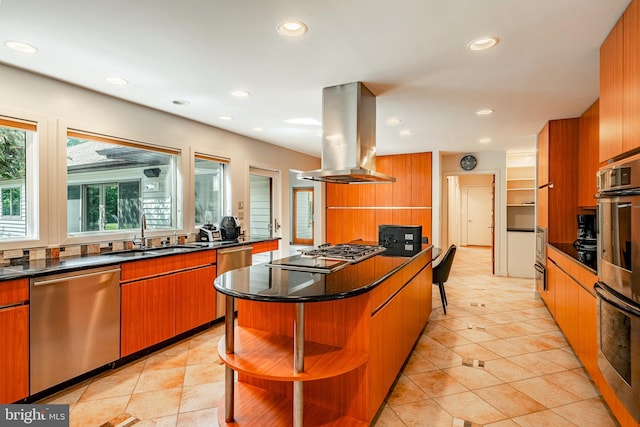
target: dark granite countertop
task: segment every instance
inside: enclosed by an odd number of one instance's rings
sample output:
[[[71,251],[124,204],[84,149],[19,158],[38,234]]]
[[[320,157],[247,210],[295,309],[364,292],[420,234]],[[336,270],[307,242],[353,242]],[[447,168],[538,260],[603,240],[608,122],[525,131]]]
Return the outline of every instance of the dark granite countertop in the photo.
[[[583,262],[582,263],[578,257],[578,252],[572,243],[561,243],[549,242],[548,244],[552,246],[572,258],[578,263],[579,263],[583,266],[589,270],[594,274],[597,275],[597,266],[595,261],[590,263]]]
[[[268,267],[266,264],[262,264],[229,271],[216,278],[214,282],[214,287],[223,294],[242,299],[270,302],[314,302],[340,299],[355,296],[369,291],[406,264],[432,248],[432,245],[423,245],[422,251],[412,257],[407,257],[378,255],[328,274],[305,272]]]
[[[102,254],[24,261],[11,265],[0,266],[0,281],[13,279],[34,277],[80,270],[102,266],[115,265],[127,262],[179,254],[186,254],[191,252],[247,245],[279,239],[263,238],[249,238],[238,241],[228,242],[191,242],[180,245],[152,248],[141,250],[128,250]]]

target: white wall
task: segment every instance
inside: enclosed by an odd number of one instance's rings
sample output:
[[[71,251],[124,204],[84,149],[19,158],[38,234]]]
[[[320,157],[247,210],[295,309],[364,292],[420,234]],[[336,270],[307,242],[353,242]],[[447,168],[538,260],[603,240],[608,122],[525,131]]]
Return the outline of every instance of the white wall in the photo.
[[[448,192],[448,184],[447,177],[452,176],[495,174],[495,204],[494,208],[495,228],[495,240],[494,247],[495,255],[494,266],[496,275],[507,276],[507,244],[506,221],[506,153],[502,151],[494,151],[492,152],[464,153],[434,153],[434,157],[439,157],[440,176],[434,178],[434,192],[433,207],[434,217],[433,228],[439,227],[440,231],[438,242],[433,244],[444,249],[450,244],[446,239],[446,233],[448,210],[446,203],[446,196]],[[465,171],[459,166],[459,161],[466,154],[474,154],[478,161],[477,167],[472,171]],[[435,187],[439,188],[438,198],[435,195]],[[435,212],[439,212],[439,218],[435,219]]]
[[[320,159],[176,116],[127,102],[55,80],[6,66],[0,64],[0,115],[36,121],[41,134],[39,165],[40,181],[39,232],[39,238],[34,241],[8,244],[0,242],[0,249],[51,246],[73,243],[117,239],[117,237],[84,237],[69,239],[66,235],[66,132],[68,127],[164,146],[182,149],[183,200],[181,208],[184,218],[183,228],[179,232],[194,233],[192,187],[192,153],[197,151],[230,159],[231,179],[231,200],[230,213],[237,214],[239,202],[247,202],[249,183],[249,167],[253,165],[266,165],[280,172],[280,193],[282,197],[282,243],[288,247],[289,237],[289,169],[310,170],[320,168]]]

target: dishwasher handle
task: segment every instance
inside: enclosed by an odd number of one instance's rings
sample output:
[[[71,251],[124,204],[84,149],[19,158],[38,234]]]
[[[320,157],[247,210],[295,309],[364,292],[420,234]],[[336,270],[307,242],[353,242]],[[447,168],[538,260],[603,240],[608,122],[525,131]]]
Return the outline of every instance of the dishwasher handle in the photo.
[[[224,249],[220,250],[220,248],[217,252],[217,255],[230,255],[234,253],[242,252],[246,251],[250,251],[254,248],[251,246],[245,246],[238,248]]]
[[[115,273],[120,273],[120,268],[115,269],[103,270],[95,272],[83,274],[74,274],[66,276],[67,277],[62,276],[58,276],[55,278],[48,280],[44,280],[40,281],[34,280],[32,283],[33,286],[44,286],[54,284],[59,284],[61,280],[65,278],[70,279],[80,279],[102,275],[106,274]]]

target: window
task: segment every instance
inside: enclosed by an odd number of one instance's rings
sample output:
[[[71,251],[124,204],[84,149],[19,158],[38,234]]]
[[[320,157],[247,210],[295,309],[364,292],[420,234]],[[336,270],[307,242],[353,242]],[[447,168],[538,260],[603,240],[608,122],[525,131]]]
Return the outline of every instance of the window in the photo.
[[[2,207],[0,213],[0,238],[20,238],[29,237],[35,232],[29,231],[35,229],[36,216],[32,214],[36,198],[35,175],[36,168],[31,166],[35,152],[35,143],[37,139],[36,127],[34,123],[0,117],[0,194],[2,198]]]
[[[218,223],[220,219],[224,214],[225,181],[224,177],[227,160],[208,156],[200,154],[195,154],[194,181],[195,226],[200,226],[204,224]]]
[[[148,229],[168,229],[177,227],[177,176],[176,169],[179,157],[179,151],[158,147],[153,147],[134,142],[96,135],[70,131],[67,140],[67,228],[69,234],[88,232],[113,232],[140,228],[142,214],[146,215]]]

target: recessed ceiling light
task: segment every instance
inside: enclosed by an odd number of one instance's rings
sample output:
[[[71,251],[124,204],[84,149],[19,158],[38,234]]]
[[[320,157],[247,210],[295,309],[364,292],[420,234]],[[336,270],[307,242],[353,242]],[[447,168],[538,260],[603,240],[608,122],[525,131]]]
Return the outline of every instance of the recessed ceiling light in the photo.
[[[38,48],[30,44],[23,42],[13,40],[9,40],[4,43],[8,48],[14,51],[22,53],[30,54],[34,54],[38,52]]]
[[[404,136],[408,136],[412,134],[412,131],[407,129],[404,129],[399,132],[400,135]]]
[[[492,109],[481,109],[477,111],[476,110],[476,114],[480,116],[484,116],[492,114],[495,111]]]
[[[106,81],[111,84],[119,86],[124,86],[129,84],[129,83],[126,79],[119,77],[114,76],[110,76],[105,78]]]
[[[230,93],[235,97],[246,97],[250,96],[250,92],[245,90],[237,90]]]
[[[285,36],[290,37],[298,37],[304,35],[308,31],[308,27],[302,22],[298,20],[290,20],[278,24],[277,29],[278,33]]]
[[[190,104],[190,102],[186,100],[181,100],[177,99],[179,100],[173,100],[172,102],[173,104],[181,106],[188,105]]]
[[[265,129],[261,127],[254,127],[253,130],[257,132],[263,132]]]
[[[476,51],[483,51],[491,48],[495,46],[499,43],[499,39],[496,37],[483,37],[474,40],[468,44],[469,50]]]
[[[386,122],[388,125],[392,126],[396,126],[400,124],[401,123],[401,119],[397,118],[389,118]]]
[[[229,115],[222,115],[218,117],[219,119],[224,121],[228,121],[233,119],[233,117]]]
[[[293,124],[309,125],[316,126],[320,126],[323,124],[317,120],[313,118],[297,118],[295,119],[289,119],[285,120],[286,123]]]
[[[479,143],[480,143],[484,144],[489,143],[491,142],[491,138],[481,138],[483,139],[479,139]]]

